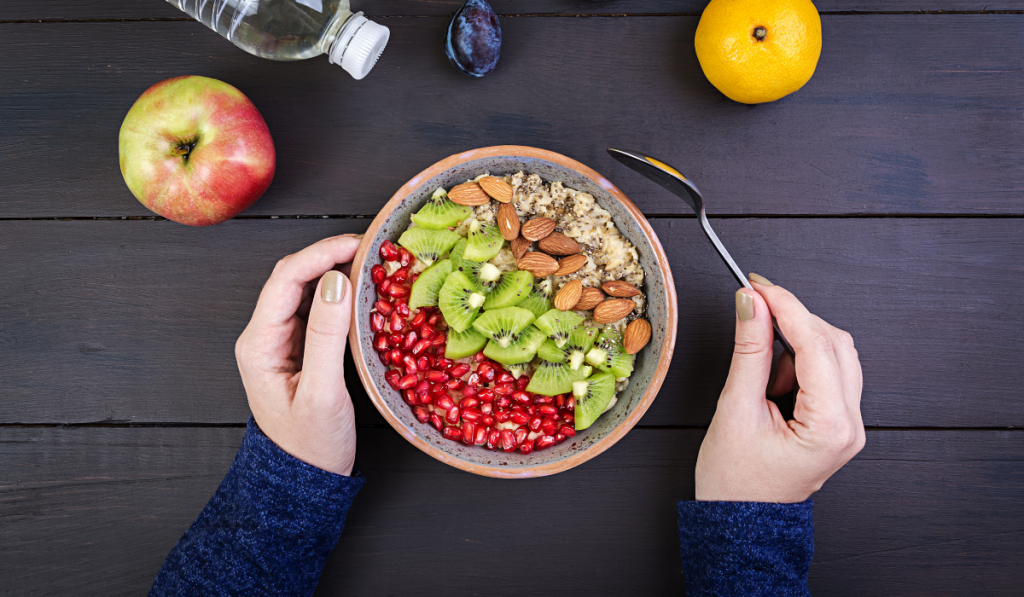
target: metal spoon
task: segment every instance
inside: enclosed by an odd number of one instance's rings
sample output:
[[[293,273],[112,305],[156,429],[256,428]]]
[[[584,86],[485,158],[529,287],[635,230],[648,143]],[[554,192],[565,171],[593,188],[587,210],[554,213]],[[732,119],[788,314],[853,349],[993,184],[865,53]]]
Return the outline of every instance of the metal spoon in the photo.
[[[704,232],[739,283],[749,289],[753,289],[747,278],[735,262],[712,228],[706,216],[704,200],[699,190],[676,169],[661,161],[641,153],[608,148],[610,155],[627,166],[662,186],[667,190],[681,198],[691,207],[698,216],[699,221]],[[779,328],[773,315],[772,322],[777,338],[787,352],[794,356],[794,351]]]

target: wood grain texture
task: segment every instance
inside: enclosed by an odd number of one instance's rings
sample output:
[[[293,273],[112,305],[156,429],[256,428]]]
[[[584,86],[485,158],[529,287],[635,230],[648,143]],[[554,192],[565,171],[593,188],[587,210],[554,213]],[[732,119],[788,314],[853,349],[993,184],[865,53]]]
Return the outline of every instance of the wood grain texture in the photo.
[[[232,345],[248,320],[263,282],[278,258],[334,233],[363,231],[368,220],[236,220],[208,229],[194,229],[167,222],[140,221],[0,222],[0,363],[0,422],[67,423],[100,421],[243,422],[248,413],[234,360]],[[1024,317],[1018,306],[1024,273],[1017,264],[1024,251],[1024,221],[1017,219],[716,219],[712,223],[740,266],[790,288],[816,313],[855,336],[865,371],[864,420],[870,426],[1024,426],[1024,403],[1016,399],[1024,379],[1020,363],[1024,342],[1019,333]],[[672,266],[681,308],[675,356],[662,392],[639,425],[707,425],[727,372],[732,347],[734,282],[693,219],[652,219]],[[384,423],[362,392],[351,362],[347,368],[361,424]]]
[[[0,24],[0,53],[11,58],[0,94],[0,149],[5,173],[0,181],[0,217],[148,216],[149,212],[128,193],[117,168],[117,132],[127,110],[144,89],[165,77],[193,73],[224,79],[250,96],[266,118],[278,148],[278,173],[269,191],[247,214],[374,214],[409,177],[443,157],[476,147],[511,143],[545,148],[573,157],[608,177],[647,214],[684,212],[681,202],[620,165],[604,152],[609,145],[646,151],[678,167],[701,187],[714,214],[1024,214],[1024,127],[1018,109],[1024,99],[1024,38],[1018,34],[1024,15],[824,16],[826,48],[814,78],[799,92],[779,102],[750,108],[727,100],[704,79],[692,49],[696,17],[590,18],[509,18],[502,60],[495,74],[477,81],[457,74],[440,50],[446,18],[388,18],[393,41],[372,75],[357,83],[323,59],[280,64],[244,54],[196,22]]]
[[[505,481],[470,475],[429,459],[389,429],[360,430],[357,465],[370,480],[351,510],[342,539],[327,563],[317,595],[456,594],[522,595],[543,586],[589,595],[682,595],[684,584],[678,553],[675,502],[693,497],[692,474],[702,431],[635,430],[608,452],[574,470],[541,480]],[[166,554],[206,503],[230,464],[241,438],[242,429],[4,429],[0,429],[0,522],[0,571],[6,594],[141,595],[147,590]],[[871,431],[864,452],[833,477],[815,497],[816,553],[810,580],[811,593],[844,596],[949,594],[1010,595],[1020,586],[1016,563],[1024,557],[1024,452],[1019,431]]]

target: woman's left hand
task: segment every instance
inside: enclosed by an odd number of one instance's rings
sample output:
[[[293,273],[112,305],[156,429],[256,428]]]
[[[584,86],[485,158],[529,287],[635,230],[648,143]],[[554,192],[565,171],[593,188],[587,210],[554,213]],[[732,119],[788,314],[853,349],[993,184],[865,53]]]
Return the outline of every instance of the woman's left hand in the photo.
[[[356,450],[356,435],[353,409],[344,378],[343,362],[352,311],[351,284],[345,275],[332,268],[351,261],[360,243],[360,237],[345,235],[323,240],[279,261],[263,289],[250,322],[235,344],[236,359],[254,418],[265,434],[286,452],[313,466],[346,476],[351,474]],[[319,281],[312,293],[310,282]]]

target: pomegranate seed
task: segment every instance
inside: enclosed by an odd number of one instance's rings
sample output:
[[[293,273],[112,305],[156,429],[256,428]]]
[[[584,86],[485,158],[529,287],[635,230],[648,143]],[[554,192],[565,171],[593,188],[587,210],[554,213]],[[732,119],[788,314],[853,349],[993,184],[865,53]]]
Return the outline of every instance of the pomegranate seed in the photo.
[[[495,377],[495,372],[493,366],[491,366],[489,362],[483,362],[478,366],[477,373],[483,381],[488,382],[494,381]]]
[[[428,393],[418,396],[418,402],[422,405],[428,405],[432,403],[435,397],[429,392]]]
[[[515,383],[515,378],[511,374],[503,370],[497,377],[497,381],[500,383]]]
[[[481,418],[481,422],[485,425],[489,427],[493,426],[496,422],[495,417],[490,415],[485,415]]]
[[[485,415],[491,415],[493,412],[493,402],[485,402],[480,405],[481,412]]]
[[[457,391],[462,389],[463,383],[460,379],[456,378],[448,380],[445,384],[448,390],[453,391]]]
[[[506,452],[510,452],[516,449],[518,443],[513,432],[507,429],[501,431],[501,443],[502,449]]]
[[[405,354],[402,361],[405,367],[405,372],[407,376],[416,373],[418,370],[415,359],[412,355]]]
[[[402,299],[408,297],[410,292],[408,287],[403,285],[397,284],[392,284],[388,290],[388,294],[393,297],[397,299]]]
[[[380,250],[380,256],[387,261],[396,261],[399,257],[399,253],[392,242],[386,239],[381,245]]]
[[[402,267],[393,273],[391,277],[394,283],[400,284],[404,284],[408,280],[409,276],[409,271],[407,267]]]
[[[401,345],[404,340],[404,336],[399,333],[394,333],[389,335],[389,344],[392,348],[396,348]]]
[[[528,385],[530,381],[530,376],[523,375],[516,379],[516,383],[517,389],[521,391],[525,391],[525,390]]]
[[[505,397],[498,397],[494,402],[495,406],[502,409],[507,408],[512,405],[512,399]]]
[[[431,339],[432,345],[436,347],[438,346],[442,346],[446,344],[446,334],[438,333],[435,337]]]
[[[432,340],[436,338],[437,334],[436,330],[432,327],[424,324],[425,325],[420,326],[420,333],[422,338],[428,340]]]
[[[374,308],[384,316],[388,316],[392,313],[393,309],[393,304],[384,300],[379,300],[374,303]]]
[[[377,312],[371,312],[370,318],[371,328],[372,332],[380,332],[384,329],[385,323],[385,318],[381,313]]]
[[[418,328],[422,325],[426,318],[426,312],[420,308],[415,317],[411,320],[410,325],[415,328]]]
[[[436,430],[441,431],[444,427],[442,418],[436,413],[431,413],[429,419],[431,424]]]
[[[575,397],[570,394],[567,398],[565,408],[569,411],[575,412]]]
[[[536,408],[538,408],[534,405],[529,405],[531,406],[526,407],[526,412],[530,415],[532,416],[536,414]]]
[[[395,304],[395,310],[403,319],[407,319],[410,314],[410,309],[408,305],[405,301],[397,301]]]
[[[542,435],[535,440],[534,444],[534,448],[539,451],[555,445],[556,441],[554,437],[550,435]]]
[[[524,428],[520,427],[514,431],[514,436],[518,445],[525,441],[528,435],[528,431]]]
[[[413,261],[413,257],[411,253],[402,246],[399,250],[399,255],[400,263],[402,267],[408,267]]]
[[[499,383],[494,387],[493,391],[495,395],[504,396],[508,396],[512,395],[515,391],[514,386],[509,383]]]
[[[397,370],[390,370],[385,373],[384,377],[387,382],[393,389],[397,390],[401,390],[399,382],[401,375]]]
[[[476,432],[476,425],[472,422],[466,421],[468,422],[463,423],[462,428],[463,435],[462,442],[467,445],[471,445],[474,443]]]
[[[558,428],[556,422],[552,419],[548,417],[543,420],[541,427],[541,431],[546,435],[554,435],[557,431]]]
[[[389,353],[387,352],[380,352],[379,351],[378,356],[380,360],[384,365],[388,365],[390,364]]]
[[[474,445],[485,445],[487,438],[489,429],[485,426],[482,425],[477,427],[474,438]]]
[[[454,406],[454,402],[452,398],[446,394],[438,397],[435,402],[438,407],[446,411],[450,409]]]
[[[522,391],[519,391],[512,393],[511,398],[516,401],[522,404],[527,405],[531,404],[531,400],[530,395]]]
[[[460,441],[462,438],[462,431],[460,428],[452,426],[446,426],[443,430],[443,436],[447,439],[454,441]]]
[[[415,393],[410,389],[406,389],[402,391],[403,400],[411,406],[416,406],[418,403]]]
[[[413,354],[419,355],[424,351],[431,346],[430,340],[422,339],[413,346],[411,348]]]
[[[475,354],[474,354],[472,358],[475,362],[480,363],[487,360],[487,358],[482,351]]]
[[[399,366],[402,360],[403,354],[398,348],[392,349],[389,353],[389,359],[394,366]]]
[[[462,390],[463,395],[469,397],[474,397],[479,395],[478,390],[474,387],[470,385],[466,385]]]
[[[483,415],[478,409],[474,408],[463,408],[461,413],[462,419],[467,421],[476,422],[482,419]]]
[[[489,402],[495,400],[495,394],[494,390],[487,388],[482,389],[478,390],[478,396],[482,402]]]
[[[556,444],[560,444],[564,442],[567,438],[568,437],[561,433],[556,433],[554,437],[555,437],[555,440]]]
[[[574,421],[574,414],[572,413],[566,413],[563,415],[563,419],[566,424],[570,426],[573,425]]]
[[[439,396],[446,393],[447,387],[443,384],[432,384],[431,386],[430,393],[435,396]]]
[[[430,413],[425,407],[421,406],[417,406],[412,409],[417,420],[421,423],[426,423],[429,421],[429,417]]]
[[[458,363],[453,366],[450,373],[453,377],[461,377],[467,373],[468,373],[470,368],[468,364],[464,363]]]
[[[388,350],[388,336],[382,332],[378,332],[374,337],[374,347],[378,352],[382,352]]]
[[[559,430],[559,434],[560,433],[568,437],[573,437],[577,434],[573,427],[567,425],[563,425]]]
[[[420,396],[429,394],[430,388],[430,384],[425,379],[419,381],[415,387],[414,391],[417,396]]]
[[[390,289],[393,284],[392,280],[389,278],[387,278],[377,285],[378,291],[380,295],[388,295]]]
[[[400,315],[396,311],[391,315],[389,327],[392,332],[397,333],[402,331],[405,325],[404,321]]]
[[[446,382],[448,379],[448,375],[444,372],[431,369],[425,372],[424,377],[428,382],[440,384]]]
[[[473,372],[467,377],[466,383],[471,386],[478,387],[480,386],[481,382],[480,376],[478,372]]]
[[[403,389],[410,389],[415,386],[418,381],[415,375],[408,374],[400,378],[399,383],[399,388]]]
[[[554,404],[554,398],[547,396],[539,395],[535,395],[533,399],[533,403],[538,405],[547,404]]]
[[[416,360],[417,365],[420,370],[425,370],[430,367],[430,363],[426,356],[419,356]]]
[[[454,361],[443,357],[439,357],[436,364],[437,368],[444,371],[448,371],[454,367]]]
[[[488,449],[495,449],[499,444],[501,440],[501,431],[496,429],[492,429],[488,432],[487,445],[486,443]]]
[[[480,403],[478,399],[470,397],[464,397],[460,402],[459,406],[464,409],[467,408],[473,408],[477,407]]]
[[[535,432],[539,430],[543,421],[542,417],[534,417],[529,419],[528,425],[530,430]]]
[[[557,409],[555,406],[548,404],[543,404],[537,407],[538,413],[542,415],[548,416],[557,414]]]
[[[556,406],[560,409],[564,409],[565,407],[565,398],[563,395],[559,395],[555,397],[556,402]]]
[[[402,347],[403,350],[407,351],[411,350],[416,343],[418,338],[416,333],[413,329],[405,335]]]
[[[530,441],[525,441],[520,445],[519,449],[522,454],[525,455],[532,453],[534,446],[534,442]]]
[[[382,265],[376,263],[371,269],[371,277],[374,284],[379,284],[386,278],[386,273]]]
[[[509,420],[511,415],[510,411],[500,409],[495,412],[495,418],[498,423],[503,423]]]
[[[415,274],[411,276],[410,281],[411,283],[415,283],[417,279],[418,279],[420,274]]]
[[[446,414],[446,421],[451,424],[457,424],[460,418],[460,411],[458,407],[454,406],[448,410]]]
[[[510,420],[518,425],[524,425],[528,423],[530,419],[525,413],[513,411],[511,415]]]
[[[440,313],[434,313],[429,316],[427,320],[427,324],[434,326],[440,321]]]

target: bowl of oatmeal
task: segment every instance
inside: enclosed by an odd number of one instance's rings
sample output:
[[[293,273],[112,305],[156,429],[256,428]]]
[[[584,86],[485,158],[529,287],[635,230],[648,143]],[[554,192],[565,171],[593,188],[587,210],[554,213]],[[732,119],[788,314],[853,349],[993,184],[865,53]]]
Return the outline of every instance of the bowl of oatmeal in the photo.
[[[633,203],[609,181],[581,163],[551,151],[519,146],[496,146],[459,153],[434,164],[403,185],[373,221],[353,262],[354,316],[349,340],[360,378],[376,408],[403,437],[430,456],[468,472],[500,478],[537,477],[564,471],[601,454],[631,430],[651,405],[661,387],[673,353],[677,323],[676,293],[665,253],[654,231]]]

